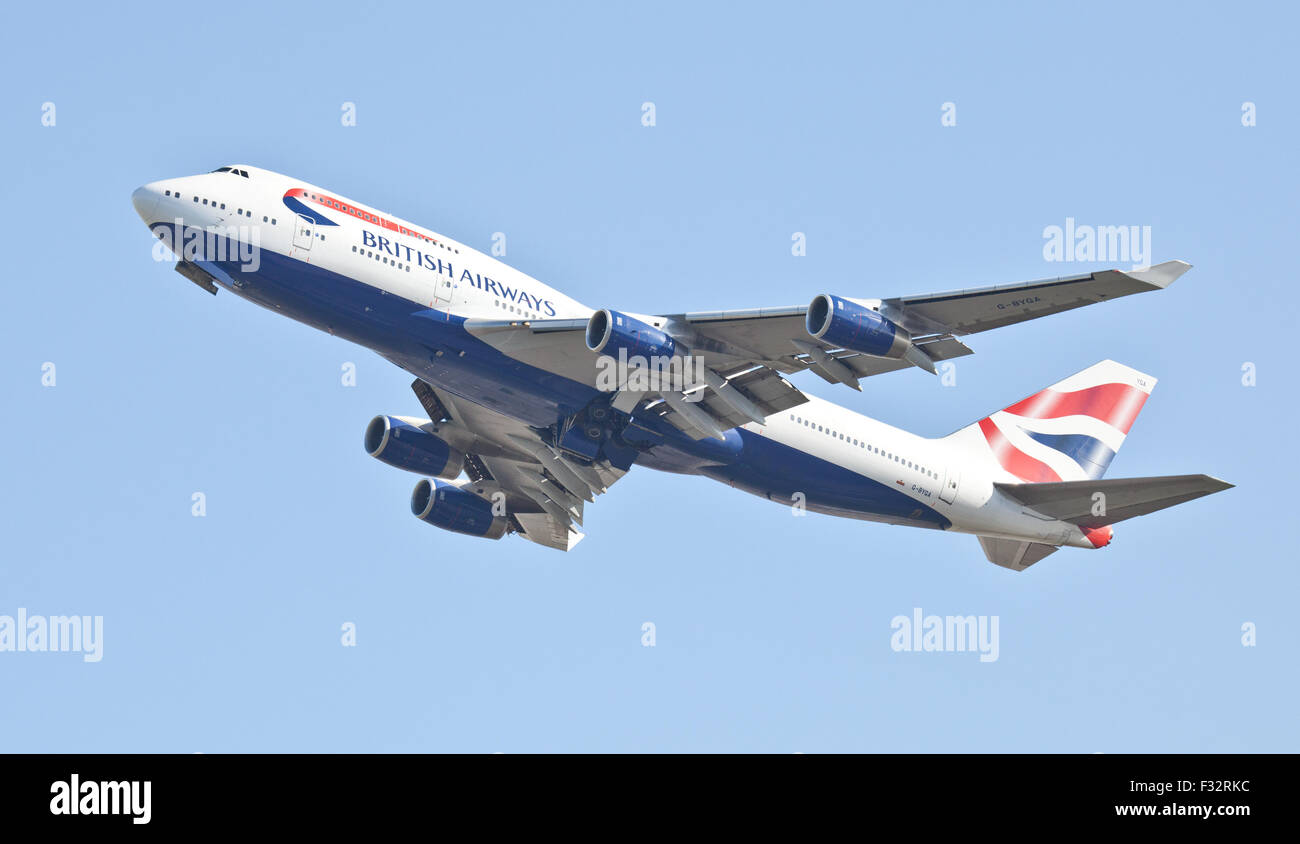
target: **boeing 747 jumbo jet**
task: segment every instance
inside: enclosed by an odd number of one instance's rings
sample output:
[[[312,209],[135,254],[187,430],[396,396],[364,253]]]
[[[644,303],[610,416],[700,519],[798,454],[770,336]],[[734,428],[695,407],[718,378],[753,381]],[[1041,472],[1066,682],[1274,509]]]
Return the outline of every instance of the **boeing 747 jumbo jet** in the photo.
[[[1113,524],[1231,487],[1206,475],[1101,479],[1155,384],[1155,378],[1106,360],[943,438],[923,438],[802,393],[787,377],[808,369],[827,382],[858,389],[863,378],[913,366],[934,374],[937,364],[972,353],[961,337],[1111,299],[1165,288],[1190,267],[1176,260],[1139,271],[1109,270],[1056,279],[885,300],[818,294],[808,306],[652,315],[589,307],[460,242],[308,183],[247,165],[145,184],[133,193],[133,206],[160,241],[159,250],[182,276],[214,295],[219,288],[374,351],[416,377],[413,388],[428,418],[380,415],[364,431],[365,451],[389,465],[426,476],[416,484],[410,507],[419,519],[449,531],[497,540],[509,532],[548,547],[569,551],[582,537],[583,508],[635,466],[709,477],[778,503],[832,515],[976,535],[989,561],[1020,571],[1063,546],[1092,549],[1110,544]]]

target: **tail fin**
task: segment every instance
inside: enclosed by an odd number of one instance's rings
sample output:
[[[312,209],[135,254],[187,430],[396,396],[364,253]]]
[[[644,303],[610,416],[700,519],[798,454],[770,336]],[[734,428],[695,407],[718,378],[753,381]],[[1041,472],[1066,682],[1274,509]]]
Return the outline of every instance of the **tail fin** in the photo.
[[[950,435],[947,439],[975,454],[983,454],[1008,474],[1008,482],[1041,483],[1098,479],[1105,473],[1155,384],[1157,379],[1107,359]]]

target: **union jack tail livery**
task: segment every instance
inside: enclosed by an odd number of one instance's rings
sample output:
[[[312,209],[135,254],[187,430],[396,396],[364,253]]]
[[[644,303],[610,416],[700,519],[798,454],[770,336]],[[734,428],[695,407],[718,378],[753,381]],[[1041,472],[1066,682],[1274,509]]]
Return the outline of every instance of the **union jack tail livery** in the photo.
[[[991,519],[975,531],[990,562],[1021,571],[1063,546],[1099,548],[1109,545],[1115,535],[1111,525],[1232,487],[1205,474],[1101,480],[1153,389],[1157,379],[1107,359],[946,437],[943,441],[964,458],[963,483],[968,474],[991,480],[991,502],[1000,502],[1008,514],[1034,514],[1044,520],[1039,537],[1030,537],[1023,527],[1010,531],[993,526]]]
[[[1035,483],[1101,479],[1126,437],[1157,379],[1108,359],[1071,376],[954,434],[990,456],[995,474],[1000,470],[1008,476],[1003,481]]]

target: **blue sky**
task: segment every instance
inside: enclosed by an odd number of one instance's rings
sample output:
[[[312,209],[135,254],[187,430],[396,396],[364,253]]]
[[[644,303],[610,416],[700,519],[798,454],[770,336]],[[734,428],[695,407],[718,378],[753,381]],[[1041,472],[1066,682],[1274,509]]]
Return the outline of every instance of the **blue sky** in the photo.
[[[87,664],[74,654],[0,653],[0,751],[1296,751],[1294,453],[1284,430],[1295,413],[1293,248],[1297,214],[1295,13],[1258,5],[1092,4],[1085,9],[954,4],[890,10],[844,6],[558,5],[221,4],[196,19],[150,5],[127,11],[47,3],[16,6],[0,39],[6,164],[0,222],[7,232],[7,323],[0,340],[4,385],[0,614],[103,615],[104,659]],[[1066,222],[1151,226],[1154,259],[1184,258],[1196,267],[1168,290],[973,337],[950,388],[916,370],[871,379],[860,394],[800,376],[800,388],[925,435],[941,435],[1107,357],[1161,378],[1109,477],[1206,472],[1239,485],[1226,493],[1121,525],[1103,552],[1063,550],[1021,575],[987,564],[974,538],[807,516],[708,481],[637,470],[587,511],[587,539],[567,556],[513,538],[496,543],[443,533],[412,518],[406,503],[415,478],[364,456],[361,432],[374,413],[417,413],[407,375],[372,354],[223,294],[211,298],[150,258],[151,239],[128,201],[138,184],[239,162],[289,173],[487,249],[494,231],[508,234],[508,262],[591,305],[651,313],[806,303],[813,295],[892,296],[1069,274],[1103,266],[1044,262],[1043,229]],[[891,618],[911,611],[1000,617],[1000,657],[891,651]],[[807,233],[807,256],[791,256],[791,233]],[[343,363],[357,364],[357,386],[340,386]],[[357,126],[341,126],[342,103],[356,103]],[[956,104],[957,125],[940,126],[942,103]],[[1257,126],[1242,126],[1242,103],[1256,103]],[[640,125],[644,101],[656,103],[656,126]],[[343,623],[356,624],[357,646],[340,645]],[[207,516],[191,516],[193,492],[206,495]],[[656,624],[656,647],[640,645],[645,621]],[[41,385],[43,363],[56,364],[56,386]],[[44,102],[55,103],[56,125],[41,125]],[[1243,364],[1254,364],[1258,385],[1242,386]]]

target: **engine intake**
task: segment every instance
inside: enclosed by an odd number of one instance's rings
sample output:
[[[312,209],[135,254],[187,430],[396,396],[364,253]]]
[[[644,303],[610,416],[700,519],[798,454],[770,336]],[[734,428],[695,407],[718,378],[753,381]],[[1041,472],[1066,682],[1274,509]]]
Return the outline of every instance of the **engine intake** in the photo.
[[[881,357],[902,358],[912,345],[910,335],[874,310],[838,296],[823,294],[813,299],[807,310],[806,329],[811,336],[834,346]]]
[[[617,357],[621,350],[628,358],[639,356],[646,358],[675,356],[676,348],[674,340],[664,332],[642,321],[619,312],[606,309],[595,312],[590,319],[586,331],[586,345],[593,352]]]
[[[370,422],[365,431],[364,448],[369,455],[391,466],[420,474],[452,480],[461,474],[464,462],[464,455],[436,436],[411,423],[399,418],[390,416],[377,416]]]
[[[411,498],[411,511],[422,521],[453,532],[492,539],[500,539],[507,531],[508,521],[505,517],[493,514],[493,503],[452,484],[436,480],[432,481],[425,479],[416,485]]]

